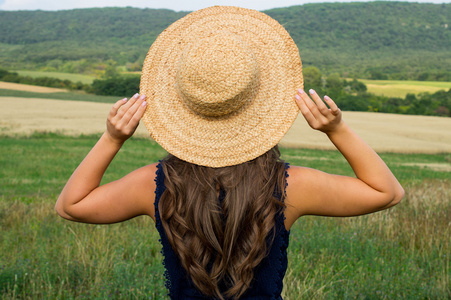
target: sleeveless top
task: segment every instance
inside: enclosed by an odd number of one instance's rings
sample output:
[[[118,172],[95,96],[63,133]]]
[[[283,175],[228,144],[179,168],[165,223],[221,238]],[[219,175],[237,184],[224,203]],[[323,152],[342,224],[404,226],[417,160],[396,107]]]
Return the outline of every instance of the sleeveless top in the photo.
[[[285,218],[283,212],[276,214],[274,239],[268,254],[254,270],[254,278],[251,285],[239,299],[251,300],[282,299],[281,294],[283,287],[283,279],[285,275],[287,267],[287,249],[289,241],[289,231],[285,229],[284,220]],[[203,294],[197,289],[182,265],[177,255],[172,248],[162,225],[158,208],[158,204],[161,197],[166,188],[164,183],[165,175],[160,162],[157,167],[155,182],[156,182],[155,201],[155,211],[156,227],[160,235],[160,241],[162,245],[163,263],[165,270],[166,286],[169,292],[168,295],[171,299],[192,300],[201,300],[212,299]],[[219,198],[220,202],[224,198],[224,193],[220,193]],[[275,192],[274,196],[281,200],[281,195]],[[289,164],[285,163],[285,170],[289,169]],[[288,177],[287,171],[285,176]]]

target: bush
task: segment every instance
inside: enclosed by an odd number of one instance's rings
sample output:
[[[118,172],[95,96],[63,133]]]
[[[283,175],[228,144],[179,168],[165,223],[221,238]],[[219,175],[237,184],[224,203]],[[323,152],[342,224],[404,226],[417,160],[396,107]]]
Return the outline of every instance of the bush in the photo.
[[[90,92],[99,95],[117,96],[121,97],[130,96],[134,94],[139,90],[140,80],[140,76],[116,76],[111,78],[100,80],[94,80],[91,87]]]

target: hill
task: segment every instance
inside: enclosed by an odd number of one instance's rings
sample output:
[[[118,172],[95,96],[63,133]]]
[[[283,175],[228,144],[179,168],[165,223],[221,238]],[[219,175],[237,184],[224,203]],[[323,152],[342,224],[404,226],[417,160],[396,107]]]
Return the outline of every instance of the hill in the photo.
[[[285,26],[299,47],[304,66],[316,66],[323,72],[330,74],[337,72],[345,76],[378,79],[451,80],[451,57],[449,53],[451,46],[451,4],[421,4],[415,3],[383,1],[362,3],[332,3],[310,4],[264,11]],[[148,49],[158,34],[174,21],[184,16],[188,12],[175,12],[170,10],[129,8],[102,8],[59,11],[0,11],[0,66],[12,69],[41,69],[45,67],[54,71],[81,72],[95,63],[98,68],[105,68],[108,63],[126,67],[130,70],[139,69]]]

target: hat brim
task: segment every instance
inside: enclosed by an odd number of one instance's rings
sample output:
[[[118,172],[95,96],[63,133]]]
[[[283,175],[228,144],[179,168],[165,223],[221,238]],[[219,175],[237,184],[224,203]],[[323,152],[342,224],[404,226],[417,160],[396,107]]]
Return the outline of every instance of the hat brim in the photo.
[[[195,164],[212,167],[221,167],[239,164],[253,159],[263,154],[276,145],[289,129],[296,118],[299,110],[294,99],[296,90],[303,87],[302,66],[298,49],[288,33],[278,22],[261,12],[237,7],[215,6],[191,13],[174,23],[161,33],[151,47],[144,62],[139,93],[147,95],[147,108],[143,117],[143,121],[152,138],[170,153],[181,159]],[[246,107],[235,114],[220,118],[204,117],[192,112],[181,99],[175,87],[176,81],[177,64],[185,47],[195,41],[216,32],[225,30],[239,36],[253,51],[259,67],[260,82],[258,91],[253,100]]]

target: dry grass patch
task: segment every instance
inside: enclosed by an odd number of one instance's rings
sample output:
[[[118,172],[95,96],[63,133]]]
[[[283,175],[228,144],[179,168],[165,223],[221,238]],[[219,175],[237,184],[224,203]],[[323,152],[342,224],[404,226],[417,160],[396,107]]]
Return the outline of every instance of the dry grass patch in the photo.
[[[0,81],[0,89],[16,90],[21,91],[33,92],[42,93],[50,93],[63,92],[67,92],[67,90],[66,89],[62,89],[46,87],[31,85],[14,83],[8,82],[4,82]]]
[[[4,109],[0,111],[0,129],[2,133],[10,135],[19,135],[23,134],[28,135],[36,131],[61,132],[68,135],[91,134],[100,133],[104,131],[106,127],[106,119],[112,104],[90,102],[63,100],[55,100],[31,98],[5,97],[0,97],[0,102]],[[136,133],[142,136],[148,136],[147,132],[142,124]]]
[[[105,130],[105,121],[112,104],[75,101],[66,101],[31,98],[5,97],[0,97],[0,103],[3,108],[0,112],[0,128],[3,134],[13,135],[18,134],[30,134],[35,131],[62,132],[66,134],[85,134],[100,133]],[[384,152],[423,153],[436,153],[451,152],[451,118],[423,116],[397,115],[393,114],[358,112],[344,112],[344,120],[366,141],[377,151]],[[300,115],[281,142],[281,146],[326,149],[335,149],[324,134],[311,129]],[[150,136],[144,126],[140,125],[137,131],[137,136]]]
[[[428,168],[435,171],[444,172],[451,172],[451,164],[432,163],[403,163],[399,165],[408,166],[417,166],[423,168]]]
[[[382,152],[423,153],[434,153],[451,152],[451,118],[391,114],[381,113],[355,112],[344,112],[344,120],[369,144],[377,151]],[[287,134],[282,140],[281,144],[288,147],[298,147],[328,149],[334,149],[334,147],[325,135],[311,129],[303,118],[299,116]]]

